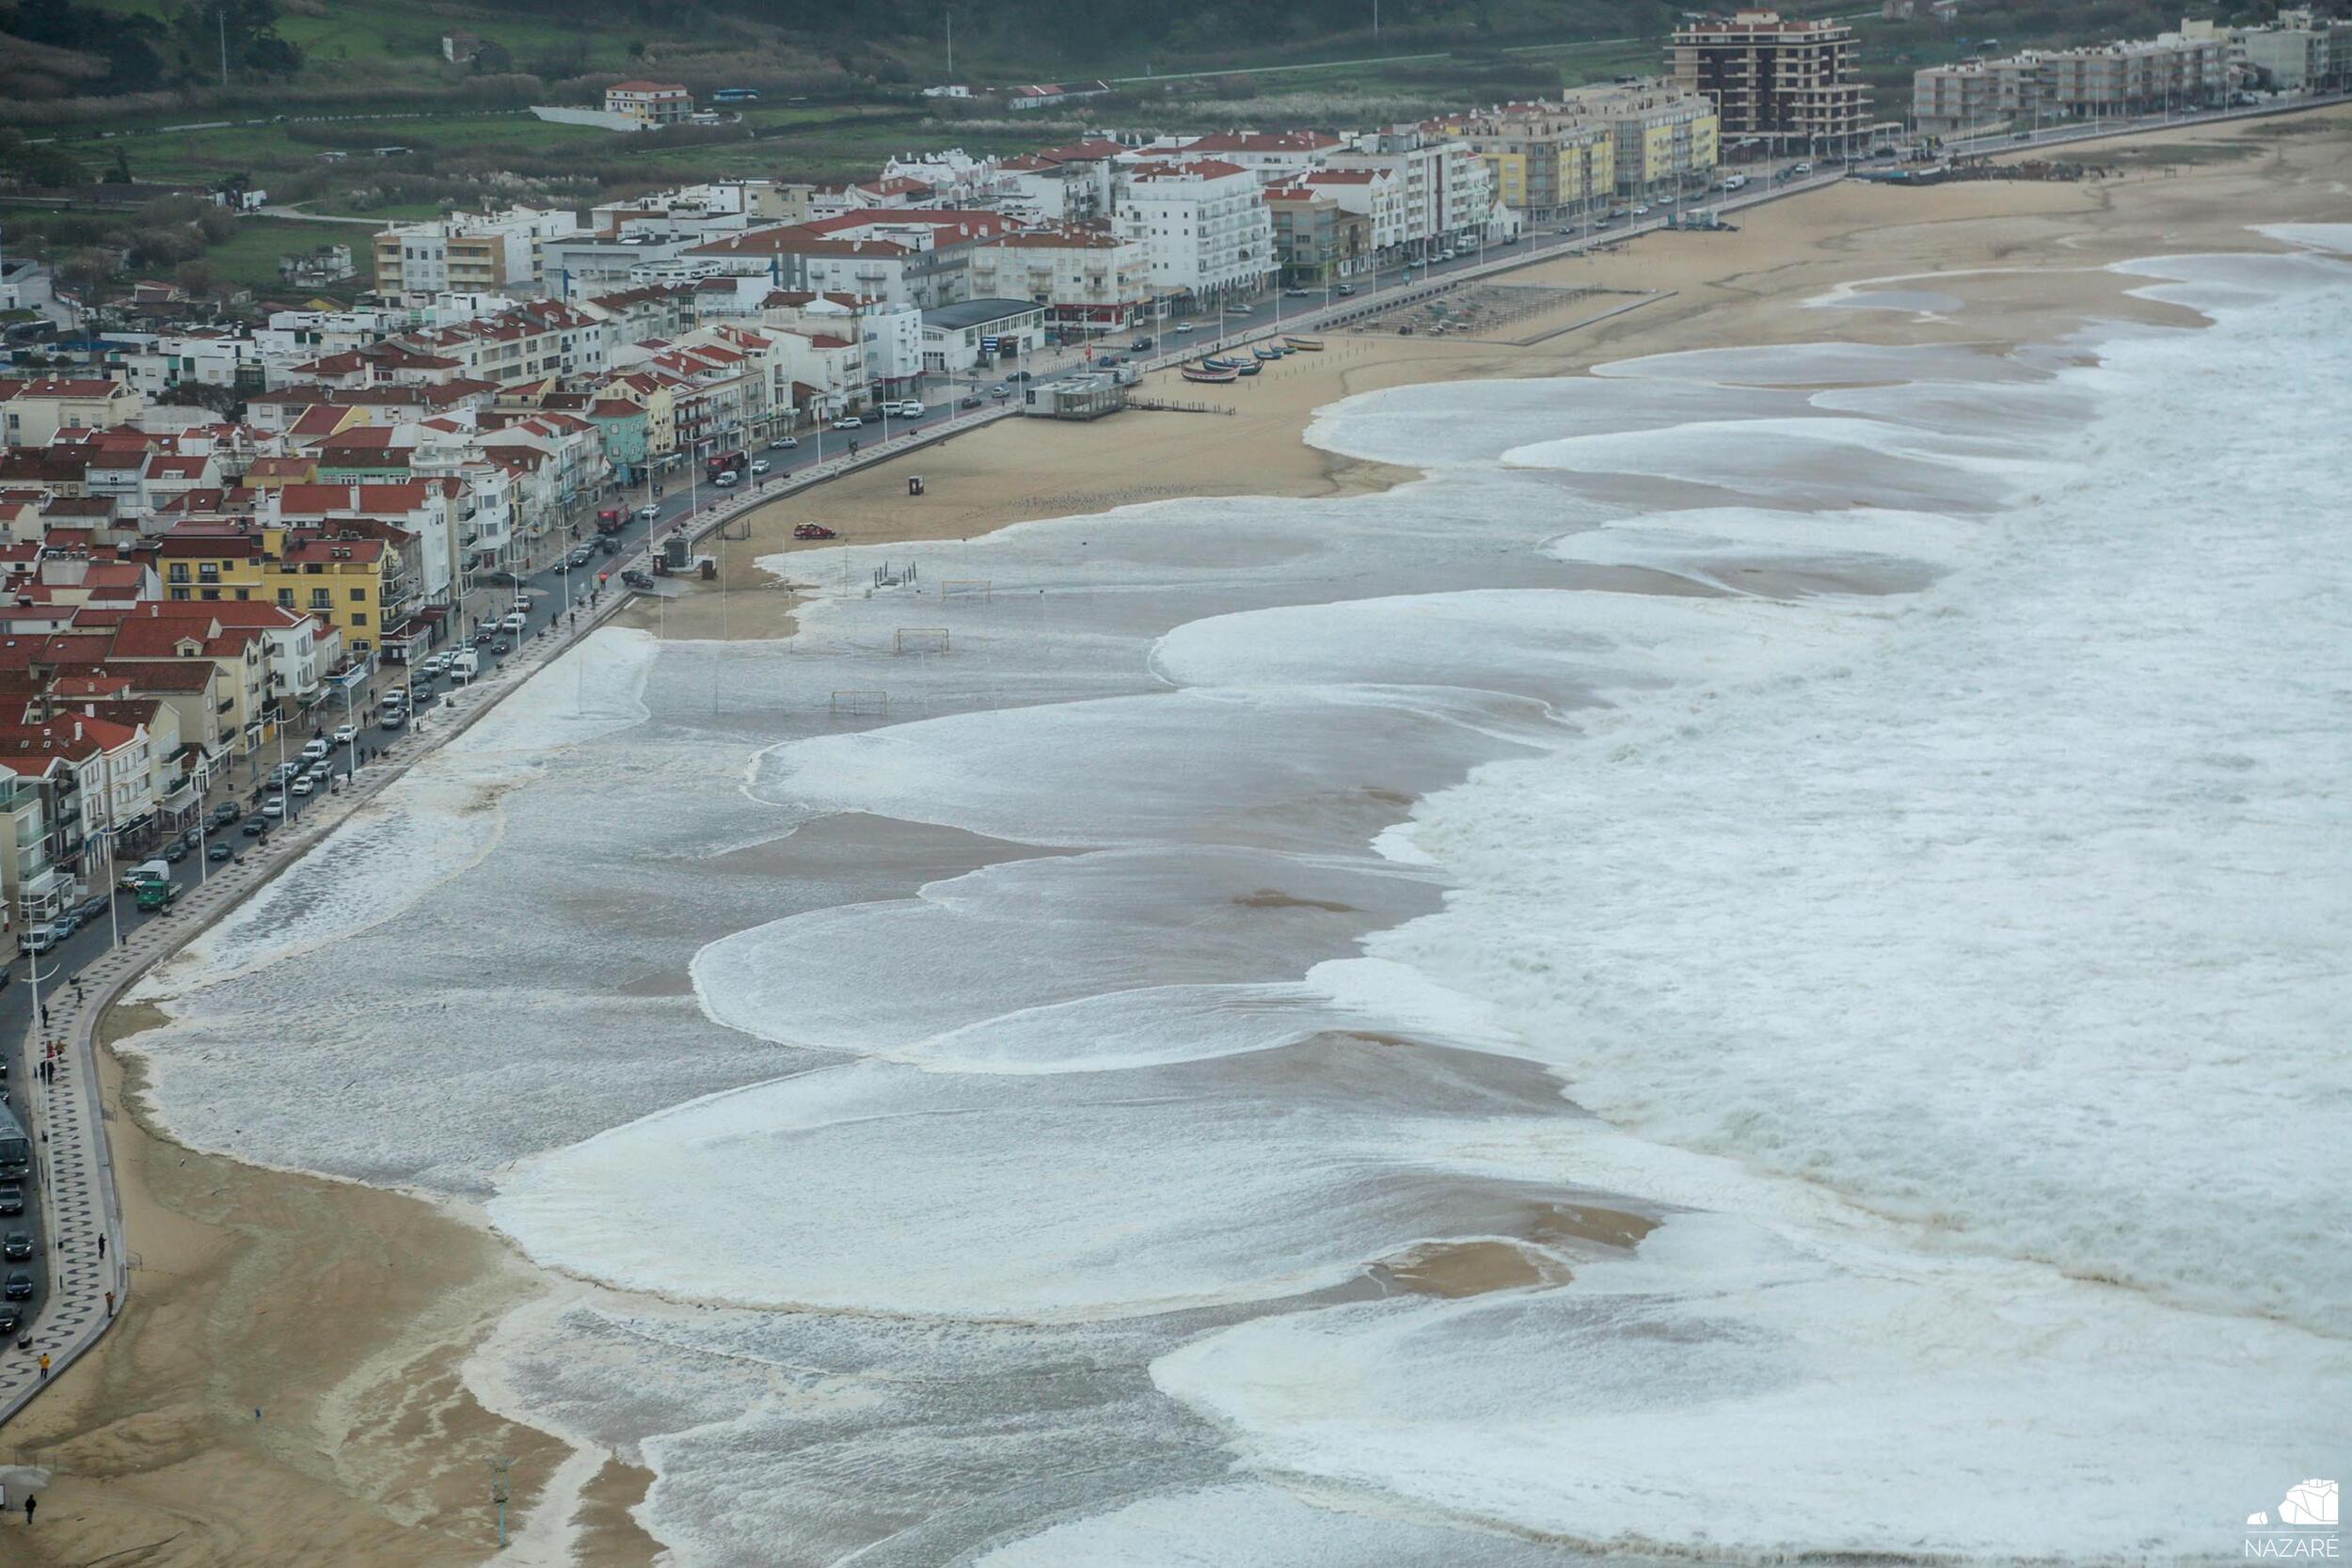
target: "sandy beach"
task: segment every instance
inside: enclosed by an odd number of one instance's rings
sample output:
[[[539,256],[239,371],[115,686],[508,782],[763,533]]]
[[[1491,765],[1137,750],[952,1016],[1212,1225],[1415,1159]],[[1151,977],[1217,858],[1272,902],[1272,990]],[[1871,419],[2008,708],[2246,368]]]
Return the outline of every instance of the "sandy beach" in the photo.
[[[2111,262],[2167,251],[2281,249],[2251,228],[2264,223],[2344,220],[2352,204],[2352,113],[2341,110],[2062,151],[2122,168],[2118,177],[2067,183],[1992,182],[1905,190],[1850,183],[1739,214],[1740,232],[1654,235],[1605,253],[1534,266],[1502,280],[1530,309],[1486,338],[1327,332],[1324,353],[1294,356],[1236,388],[1189,388],[1164,373],[1147,390],[1232,404],[1232,415],[1128,413],[1093,426],[1009,420],[758,511],[745,538],[710,542],[722,572],[628,608],[621,619],[677,641],[787,636],[797,595],[850,591],[822,546],[793,544],[792,526],[818,520],[857,545],[905,542],[927,580],[958,577],[956,543],[1013,523],[1185,495],[1350,495],[1411,480],[1411,471],[1328,456],[1299,439],[1314,410],[1350,394],[1428,380],[1555,375],[1649,353],[1771,342],[2051,342],[2091,318],[2186,324],[2185,311],[2133,298]],[[408,1196],[251,1167],[181,1148],[140,1116],[137,1080],[115,1062],[108,1093],[131,1244],[142,1262],[124,1322],[8,1431],[8,1458],[54,1470],[35,1530],[0,1523],[1,1560],[41,1565],[465,1564],[495,1555],[489,1461],[509,1458],[519,1513],[570,1454],[563,1443],[485,1410],[459,1379],[463,1359],[506,1311],[540,1289],[535,1272],[494,1236]],[[628,1513],[649,1478],[613,1462],[578,1496],[572,1561],[602,1567],[655,1562],[660,1548]],[[1392,1260],[1400,1283],[1443,1295],[1534,1278],[1524,1258],[1493,1247]],[[1947,319],[1885,309],[1805,308],[1843,285],[1897,278],[1968,304]],[[154,1022],[128,1007],[111,1020],[109,1045]],[[1615,1233],[1625,1216],[1562,1215],[1562,1225]],[[780,554],[790,562],[782,579],[757,563]]]

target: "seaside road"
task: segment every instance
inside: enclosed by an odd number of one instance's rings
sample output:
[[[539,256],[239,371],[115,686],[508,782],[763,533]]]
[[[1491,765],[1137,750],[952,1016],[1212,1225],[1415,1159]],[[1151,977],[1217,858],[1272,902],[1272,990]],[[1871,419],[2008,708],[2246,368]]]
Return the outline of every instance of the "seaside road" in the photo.
[[[41,990],[50,1017],[45,1036],[65,1047],[54,1082],[41,1085],[30,1065],[40,1059],[44,1032],[29,1004],[17,1106],[36,1142],[35,1168],[50,1271],[22,1342],[0,1345],[0,1428],[44,1386],[38,1358],[46,1353],[54,1379],[103,1336],[114,1314],[127,1310],[135,1291],[140,1259],[124,1233],[111,1163],[97,1064],[96,1035],[104,1011],[127,988],[331,833],[425,755],[456,736],[627,601],[627,594],[612,593],[569,629],[554,615],[512,657],[444,704],[430,734],[393,740],[383,768],[363,768],[342,791],[312,800],[297,819],[271,834],[266,846],[209,870],[201,884],[190,885],[169,913],[125,927],[120,943],[88,959],[63,983]]]

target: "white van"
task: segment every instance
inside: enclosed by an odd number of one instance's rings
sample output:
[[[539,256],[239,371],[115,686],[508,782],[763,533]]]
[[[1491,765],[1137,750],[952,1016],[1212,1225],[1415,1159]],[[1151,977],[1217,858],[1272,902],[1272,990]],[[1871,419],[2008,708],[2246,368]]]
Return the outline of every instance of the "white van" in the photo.
[[[471,648],[458,651],[453,657],[450,668],[451,674],[459,681],[469,681],[477,676],[479,666],[478,657]]]
[[[1749,177],[1744,174],[1731,174],[1723,181],[1723,188],[1727,191],[1734,191],[1743,188],[1749,182]]]

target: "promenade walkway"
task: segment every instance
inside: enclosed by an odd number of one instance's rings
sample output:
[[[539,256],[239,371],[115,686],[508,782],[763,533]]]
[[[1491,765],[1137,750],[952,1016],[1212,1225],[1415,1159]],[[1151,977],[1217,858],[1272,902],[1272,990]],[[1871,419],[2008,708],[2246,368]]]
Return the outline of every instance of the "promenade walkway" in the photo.
[[[41,1390],[40,1354],[48,1354],[52,1380],[100,1339],[114,1314],[125,1310],[136,1289],[139,1259],[126,1238],[115,1177],[98,1072],[96,1033],[104,1012],[135,981],[175,953],[364,808],[417,762],[445,744],[600,623],[628,595],[609,593],[578,625],[537,637],[485,678],[425,713],[418,728],[342,790],[310,806],[294,825],[272,834],[267,847],[215,868],[179,901],[170,916],[142,923],[118,946],[89,962],[63,989],[40,992],[50,1018],[45,1031],[36,1008],[29,1029],[27,1062],[39,1060],[44,1039],[63,1046],[54,1082],[28,1071],[21,1109],[36,1141],[40,1196],[51,1246],[49,1290],[26,1333],[27,1348],[0,1350],[0,1428]]]

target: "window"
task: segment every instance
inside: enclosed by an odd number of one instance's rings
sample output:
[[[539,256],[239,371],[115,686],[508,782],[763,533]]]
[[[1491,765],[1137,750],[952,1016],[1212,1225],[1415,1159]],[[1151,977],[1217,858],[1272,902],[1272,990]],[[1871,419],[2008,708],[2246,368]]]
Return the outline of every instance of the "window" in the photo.
[[[189,571],[186,562],[174,562],[169,565],[168,580],[174,584],[186,583],[189,579]]]
[[[331,609],[331,592],[325,588],[315,588],[311,590],[310,608],[322,610]]]
[[[249,600],[250,594],[248,589],[241,587],[235,590],[235,600],[242,602]]]
[[[367,597],[367,590],[363,587],[355,587],[350,590],[350,597],[354,602],[364,603]]]
[[[353,612],[350,617],[351,623],[355,627],[367,626],[368,616],[362,612]]]
[[[183,586],[170,588],[169,595],[172,601],[182,602],[188,601],[192,595],[189,588]]]
[[[294,606],[294,592],[291,589],[282,587],[277,590],[277,602],[279,606],[290,609]]]
[[[220,593],[217,587],[207,587],[199,590],[199,598],[206,602],[212,602],[219,600]]]

